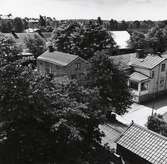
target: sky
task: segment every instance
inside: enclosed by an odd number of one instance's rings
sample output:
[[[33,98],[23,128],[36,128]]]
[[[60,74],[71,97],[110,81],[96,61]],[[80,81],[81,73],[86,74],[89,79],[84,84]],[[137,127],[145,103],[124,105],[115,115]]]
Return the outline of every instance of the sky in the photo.
[[[13,16],[28,17],[39,17],[40,14],[47,16],[54,17],[57,19],[93,19],[99,16],[103,19],[108,20],[112,19],[123,20],[160,20],[167,19],[167,0],[0,0],[0,14],[7,14],[12,13]]]

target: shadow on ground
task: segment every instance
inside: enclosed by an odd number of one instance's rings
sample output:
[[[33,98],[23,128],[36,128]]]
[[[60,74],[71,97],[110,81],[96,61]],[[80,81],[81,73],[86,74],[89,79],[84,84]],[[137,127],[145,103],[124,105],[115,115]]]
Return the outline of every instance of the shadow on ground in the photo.
[[[167,95],[162,95],[164,96],[159,96],[161,97],[156,98],[153,100],[152,100],[141,104],[148,107],[153,108],[156,110],[162,107],[167,106]]]

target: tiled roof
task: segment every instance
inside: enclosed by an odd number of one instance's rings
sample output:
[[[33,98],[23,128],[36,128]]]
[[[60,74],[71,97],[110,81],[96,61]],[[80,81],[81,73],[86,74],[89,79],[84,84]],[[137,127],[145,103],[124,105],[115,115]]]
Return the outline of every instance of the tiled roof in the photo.
[[[132,124],[128,129],[128,130],[124,132],[120,138],[118,139],[116,143],[134,153],[140,157],[153,164],[167,164],[167,138],[149,130],[145,128],[139,126],[135,124]]]
[[[143,67],[144,68],[151,69],[158,65],[159,64],[167,58],[164,58],[157,55],[147,55],[147,57],[143,59],[140,59],[136,58],[136,60],[131,63],[132,66]]]
[[[128,42],[130,39],[130,34],[126,31],[110,31],[110,33],[111,33],[113,38],[117,45],[120,49],[124,49],[128,48]]]
[[[145,75],[138,72],[135,72],[130,75],[130,79],[136,81],[142,81],[150,79],[149,78],[149,77]]]
[[[45,52],[41,55],[38,57],[38,60],[46,61],[49,62],[63,66],[65,66],[69,64],[77,58],[79,57],[76,55],[72,55],[70,54],[57,51],[51,52],[47,51]]]
[[[129,68],[129,64],[136,59],[136,53],[131,53],[129,54],[119,55],[115,56],[111,56],[110,59],[113,60],[114,64],[116,64],[120,66],[121,68],[125,69]]]
[[[104,124],[99,126],[100,130],[106,135],[102,138],[102,145],[109,144],[107,145],[111,148],[109,149],[116,148],[116,144],[115,142],[127,128],[128,127],[122,124]]]

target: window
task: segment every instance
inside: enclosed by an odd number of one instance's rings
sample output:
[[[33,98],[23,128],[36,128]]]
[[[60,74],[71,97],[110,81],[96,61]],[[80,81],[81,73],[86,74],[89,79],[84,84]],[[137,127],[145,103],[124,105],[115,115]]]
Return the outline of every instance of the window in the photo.
[[[161,88],[164,87],[164,83],[165,81],[166,80],[162,79],[160,81],[160,86]]]
[[[151,78],[154,78],[154,71],[152,71],[151,74]]]
[[[148,89],[148,82],[145,82],[141,83],[141,91],[147,91]]]
[[[165,64],[162,64],[161,68],[161,72],[164,72],[165,70]]]
[[[130,81],[129,85],[130,83],[130,88],[131,88],[138,91],[138,83],[134,81]]]
[[[80,63],[76,63],[76,70],[80,70],[81,68],[81,64]]]

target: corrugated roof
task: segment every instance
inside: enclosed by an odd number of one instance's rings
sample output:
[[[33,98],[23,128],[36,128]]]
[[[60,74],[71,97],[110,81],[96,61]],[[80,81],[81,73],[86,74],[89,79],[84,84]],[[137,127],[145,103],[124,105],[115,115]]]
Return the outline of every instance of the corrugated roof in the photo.
[[[138,81],[142,81],[150,79],[149,78],[149,77],[145,75],[138,72],[136,72],[132,73],[129,77],[131,80]]]
[[[38,57],[38,61],[39,60],[45,61],[57,64],[63,66],[65,66],[69,64],[77,58],[79,57],[76,55],[72,55],[70,54],[57,51],[51,52],[47,51],[45,52],[41,55]]]
[[[166,59],[166,58],[161,57],[157,55],[147,55],[146,58],[140,59],[136,58],[131,64],[132,66],[136,66],[145,68],[150,69],[154,68],[156,66]]]
[[[120,49],[124,49],[128,48],[128,42],[130,39],[130,34],[126,31],[110,31],[110,33],[111,33],[113,38],[117,45]]]
[[[120,138],[118,139],[116,143],[129,150],[137,155],[153,164],[167,164],[167,138],[158,134],[138,125],[134,124],[132,124],[128,129],[128,130],[124,132]]]

